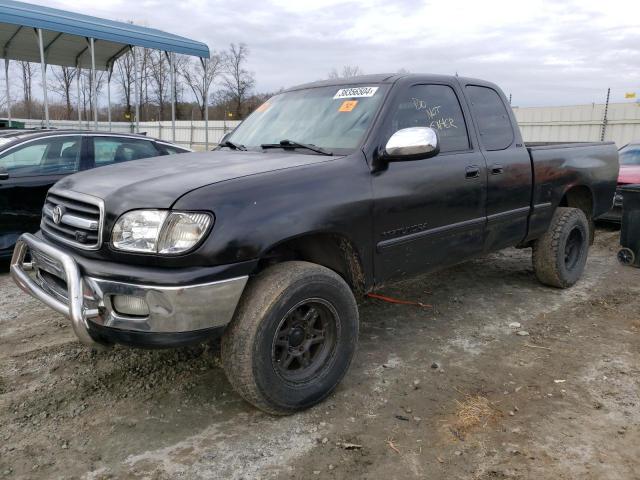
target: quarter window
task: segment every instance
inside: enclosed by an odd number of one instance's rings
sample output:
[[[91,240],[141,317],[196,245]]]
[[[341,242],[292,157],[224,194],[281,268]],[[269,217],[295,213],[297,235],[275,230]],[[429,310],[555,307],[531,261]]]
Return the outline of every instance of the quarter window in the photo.
[[[438,132],[441,152],[465,151],[469,149],[469,140],[463,114],[457,96],[451,87],[444,85],[417,85],[408,89],[397,103],[394,111],[391,116],[391,122],[389,136],[401,129],[413,127],[431,127]]]
[[[170,155],[183,153],[187,153],[189,151],[184,149],[177,147],[164,144],[161,144],[161,148],[163,148],[166,152],[166,154]]]
[[[511,121],[504,104],[497,92],[491,88],[469,85],[466,89],[480,134],[480,141],[486,150],[502,150],[507,148],[513,143],[514,135]]]

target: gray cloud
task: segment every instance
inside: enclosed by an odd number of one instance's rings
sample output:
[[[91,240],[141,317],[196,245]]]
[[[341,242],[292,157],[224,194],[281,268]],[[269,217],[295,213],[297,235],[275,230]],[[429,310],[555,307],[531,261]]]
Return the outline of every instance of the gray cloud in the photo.
[[[513,95],[514,105],[549,105],[603,102],[607,88],[612,87],[612,101],[622,101],[625,91],[640,91],[640,29],[636,26],[640,13],[640,2],[582,0],[558,3],[548,0],[513,2],[498,0],[479,2],[444,2],[409,0],[392,2],[357,0],[342,2],[303,2],[291,0],[267,0],[259,2],[190,0],[177,2],[166,0],[104,0],[90,5],[83,0],[36,0],[42,4],[120,20],[130,20],[206,42],[215,50],[225,49],[231,42],[247,42],[251,51],[249,68],[256,74],[258,90],[269,91],[326,77],[331,69],[346,64],[358,65],[367,73],[392,72],[404,68],[414,72],[453,74],[480,77],[496,82]]]

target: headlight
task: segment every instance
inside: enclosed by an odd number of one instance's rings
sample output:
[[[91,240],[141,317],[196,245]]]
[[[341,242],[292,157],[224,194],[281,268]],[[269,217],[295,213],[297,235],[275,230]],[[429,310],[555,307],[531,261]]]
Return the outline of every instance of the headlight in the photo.
[[[203,237],[211,224],[212,218],[210,214],[201,212],[182,212],[162,210],[137,210],[123,214],[116,223],[112,231],[111,243],[115,249],[132,252],[170,254],[184,253],[194,247]]]

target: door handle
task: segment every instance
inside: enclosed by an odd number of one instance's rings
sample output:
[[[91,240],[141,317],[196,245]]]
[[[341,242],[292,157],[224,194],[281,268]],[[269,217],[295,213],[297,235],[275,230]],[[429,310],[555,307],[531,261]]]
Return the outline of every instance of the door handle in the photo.
[[[503,173],[504,171],[504,167],[500,164],[494,164],[491,168],[491,174],[494,175],[498,175]]]
[[[465,176],[468,179],[478,178],[480,175],[480,168],[477,166],[474,165],[466,167]]]

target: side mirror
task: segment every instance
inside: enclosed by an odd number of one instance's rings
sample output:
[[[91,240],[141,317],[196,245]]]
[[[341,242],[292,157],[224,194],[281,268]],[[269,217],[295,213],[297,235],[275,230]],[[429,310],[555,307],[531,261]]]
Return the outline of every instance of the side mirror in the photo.
[[[6,168],[0,166],[0,180],[5,180],[9,179],[10,176],[8,170],[7,172]]]
[[[440,149],[437,132],[433,129],[429,127],[412,127],[396,131],[390,138],[385,147],[385,157],[389,160],[393,161],[416,160],[433,157],[439,153]]]

